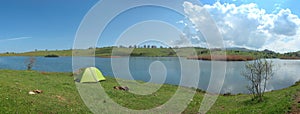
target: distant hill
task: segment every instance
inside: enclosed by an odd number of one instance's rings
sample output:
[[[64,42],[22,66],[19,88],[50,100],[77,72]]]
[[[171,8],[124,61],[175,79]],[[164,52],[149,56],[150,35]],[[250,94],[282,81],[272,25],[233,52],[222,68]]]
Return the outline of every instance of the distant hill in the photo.
[[[213,54],[224,54],[225,51],[228,56],[229,55],[237,57],[233,55],[246,56],[253,56],[267,58],[271,58],[294,59],[300,59],[300,51],[296,52],[292,52],[283,54],[277,53],[273,51],[266,49],[262,51],[253,50],[245,48],[237,47],[232,47],[226,48],[226,51],[222,50],[223,49],[212,49],[210,50],[205,48],[199,47],[179,47],[171,48],[150,46],[146,45],[146,48],[138,46],[124,47],[107,47],[92,49],[65,50],[55,50],[36,51],[21,53],[17,53],[9,52],[0,54],[0,56],[45,56],[53,54],[59,56],[72,56],[73,54],[83,56],[90,56],[94,54],[98,57],[113,57],[132,56],[155,57],[174,57],[179,56],[176,54],[180,53],[180,56],[185,57],[195,56],[195,54],[198,56],[207,56]],[[194,52],[193,52],[189,49],[195,49]]]
[[[248,48],[235,47],[228,47],[230,48],[226,48],[226,50],[237,51],[251,52],[254,52],[256,50],[246,49]]]

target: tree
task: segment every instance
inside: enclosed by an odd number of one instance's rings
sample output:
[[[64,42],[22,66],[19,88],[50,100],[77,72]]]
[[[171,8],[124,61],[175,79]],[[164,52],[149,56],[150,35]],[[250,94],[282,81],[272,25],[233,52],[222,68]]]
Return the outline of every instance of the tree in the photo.
[[[27,65],[27,70],[32,70],[32,68],[36,60],[34,57],[30,57]]]
[[[245,68],[245,69],[241,74],[250,82],[248,86],[247,85],[248,90],[252,93],[253,97],[253,99],[251,100],[258,99],[258,103],[259,102],[263,101],[263,98],[266,87],[267,81],[274,75],[273,70],[273,65],[272,61],[268,61],[265,59],[256,59],[258,60],[254,60],[253,63],[246,63]]]
[[[97,49],[95,47],[91,47],[87,48],[90,50]]]

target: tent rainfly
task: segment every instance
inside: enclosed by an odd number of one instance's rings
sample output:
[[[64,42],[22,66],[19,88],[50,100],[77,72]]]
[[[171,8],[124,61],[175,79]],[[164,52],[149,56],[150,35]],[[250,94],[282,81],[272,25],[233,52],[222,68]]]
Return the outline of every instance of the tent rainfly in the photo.
[[[94,67],[89,67],[85,69],[83,73],[81,78],[80,83],[91,82],[97,82],[101,81],[106,80],[104,76],[102,74],[100,70]]]

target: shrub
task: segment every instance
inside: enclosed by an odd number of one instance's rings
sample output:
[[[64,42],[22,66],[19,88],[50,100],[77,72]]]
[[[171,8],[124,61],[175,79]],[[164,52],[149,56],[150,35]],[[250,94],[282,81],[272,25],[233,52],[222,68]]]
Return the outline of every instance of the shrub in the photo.
[[[34,57],[30,57],[27,65],[27,70],[32,70],[32,68],[36,60]]]
[[[253,96],[253,100],[256,99],[258,99],[259,102],[263,101],[263,97],[266,87],[267,82],[273,75],[273,65],[272,61],[270,62],[269,62],[265,59],[258,59],[251,63],[246,63],[245,67],[246,69],[241,73],[246,79],[250,81],[250,83],[247,88],[251,92]]]
[[[44,57],[58,57],[60,56],[53,54],[49,54],[51,55],[47,55]]]

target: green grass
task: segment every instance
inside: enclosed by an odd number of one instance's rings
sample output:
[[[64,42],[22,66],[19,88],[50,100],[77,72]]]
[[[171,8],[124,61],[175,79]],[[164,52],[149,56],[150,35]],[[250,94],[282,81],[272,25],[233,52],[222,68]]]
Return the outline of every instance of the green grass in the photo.
[[[83,102],[77,90],[71,73],[49,73],[33,71],[0,70],[0,113],[92,113]],[[297,84],[285,89],[265,93],[265,101],[260,103],[251,100],[251,96],[243,94],[239,95],[223,96],[219,96],[216,102],[208,113],[251,113],[255,114],[260,113],[287,113],[291,108],[294,103],[293,99],[295,95],[300,89],[300,85],[298,82]],[[170,99],[178,88],[178,86],[176,86],[165,84],[159,90],[152,94],[148,95],[137,95],[124,91],[114,90],[113,87],[118,85],[115,79],[110,77],[106,77],[106,81],[101,82],[102,87],[104,87],[107,94],[116,102],[125,107],[138,110],[151,108],[160,106]],[[197,113],[205,92],[197,91],[193,99],[183,113]],[[40,89],[44,91],[43,93],[34,95],[29,95],[28,92],[35,89]],[[184,88],[184,91],[188,92],[192,89]],[[118,79],[119,81],[130,82],[130,81]],[[133,90],[140,88],[129,88]]]
[[[248,95],[244,95],[224,96],[220,96],[210,111],[212,113],[247,113],[245,114],[251,113],[255,114],[260,113],[282,113],[280,114],[286,113],[289,111],[291,106],[293,102],[293,96],[297,90],[298,91],[299,91],[299,87],[291,88],[273,92],[270,92],[266,93],[264,102],[259,103],[256,101],[252,101],[250,96]]]
[[[194,53],[189,53],[189,51],[185,51],[188,49],[186,48],[175,49],[163,48],[118,48],[106,47],[108,48],[98,48],[94,51],[93,49],[81,50],[75,50],[73,53],[72,50],[68,50],[50,51],[37,51],[21,53],[6,53],[0,54],[0,56],[44,56],[49,55],[68,56],[72,56],[72,53],[82,56],[90,56],[94,54],[95,54],[95,56],[103,57],[114,56],[129,56],[127,55],[134,56],[138,56],[157,57],[170,57],[177,56],[176,53],[181,53],[178,55],[183,55],[188,56],[193,54]],[[198,51],[205,50],[199,48]]]
[[[21,53],[6,53],[0,54],[0,56],[42,56],[51,55],[66,56],[72,56],[72,50],[59,50],[57,51],[36,51]]]
[[[75,87],[70,73],[42,73],[34,71],[22,71],[4,70],[0,70],[1,74],[0,75],[1,80],[0,81],[0,113],[74,113],[76,112],[81,113],[85,113],[90,111],[84,104],[81,100],[79,95]],[[35,90],[36,89],[44,90],[42,94],[30,95],[27,93],[31,90]]]

